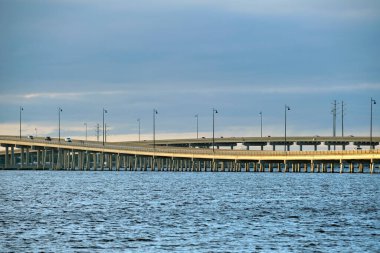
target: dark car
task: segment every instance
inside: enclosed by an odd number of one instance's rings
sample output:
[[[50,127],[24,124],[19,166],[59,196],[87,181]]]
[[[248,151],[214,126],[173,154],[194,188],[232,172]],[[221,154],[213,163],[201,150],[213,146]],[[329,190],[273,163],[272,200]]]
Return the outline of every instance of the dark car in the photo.
[[[49,136],[48,135],[45,139],[45,141],[51,141],[51,137]]]

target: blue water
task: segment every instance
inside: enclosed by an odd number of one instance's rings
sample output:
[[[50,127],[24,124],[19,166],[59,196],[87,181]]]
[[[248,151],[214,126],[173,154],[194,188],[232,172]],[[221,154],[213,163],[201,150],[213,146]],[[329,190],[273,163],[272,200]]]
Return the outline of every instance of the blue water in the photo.
[[[0,171],[0,252],[25,252],[29,251],[60,252],[66,251],[89,252],[232,252],[270,252],[275,251],[288,252],[380,252],[380,175],[261,173],[218,173],[96,172],[62,171]]]

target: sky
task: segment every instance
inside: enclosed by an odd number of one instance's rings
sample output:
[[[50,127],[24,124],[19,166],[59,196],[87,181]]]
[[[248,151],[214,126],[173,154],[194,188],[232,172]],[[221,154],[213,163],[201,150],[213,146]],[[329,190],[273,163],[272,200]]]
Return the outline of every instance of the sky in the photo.
[[[102,108],[108,109],[105,118],[108,129],[108,140],[136,140],[138,131],[137,118],[141,119],[141,139],[152,139],[153,108],[157,108],[156,123],[157,139],[196,137],[196,119],[194,115],[199,114],[199,136],[212,137],[212,110],[216,107],[215,124],[215,136],[260,136],[260,111],[263,116],[263,135],[280,136],[284,135],[284,105],[291,107],[287,114],[287,134],[295,136],[318,135],[332,136],[333,116],[331,112],[335,99],[338,103],[337,135],[341,135],[342,100],[344,104],[344,135],[368,136],[370,127],[370,98],[374,98],[378,103],[373,106],[373,136],[380,136],[380,1],[374,0],[183,0],[179,1],[167,0],[108,0],[0,0],[0,134],[19,135],[20,106],[22,106],[22,134],[43,136],[58,137],[58,107],[62,108],[61,119],[61,135],[84,139],[86,122],[90,139],[95,139],[95,126],[102,123]]]

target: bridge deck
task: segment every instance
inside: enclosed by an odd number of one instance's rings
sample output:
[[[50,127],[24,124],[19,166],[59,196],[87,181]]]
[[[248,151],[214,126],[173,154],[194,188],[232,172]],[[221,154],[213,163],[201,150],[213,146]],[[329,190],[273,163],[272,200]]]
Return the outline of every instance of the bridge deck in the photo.
[[[63,151],[72,155],[84,156],[87,155],[87,162],[90,161],[87,154],[93,154],[110,155],[112,164],[112,155],[121,156],[143,157],[145,159],[178,159],[194,161],[199,160],[216,162],[231,161],[235,163],[248,163],[252,162],[259,163],[279,163],[298,162],[311,164],[321,162],[326,163],[331,162],[343,164],[342,163],[362,162],[372,164],[379,163],[380,159],[380,149],[366,150],[351,150],[329,151],[260,151],[238,150],[222,150],[202,148],[164,147],[160,146],[155,148],[147,144],[137,144],[132,142],[120,144],[109,143],[103,146],[100,142],[87,142],[81,141],[67,142],[55,140],[47,141],[40,139],[31,140],[26,138],[20,138],[9,136],[0,136],[0,144],[6,148],[5,161],[5,167],[9,167],[8,155],[15,155],[15,149],[21,149],[20,153],[21,161],[25,160],[25,153],[24,149],[37,151],[37,156],[40,152],[45,152],[45,159],[48,151],[52,153],[52,161],[57,160],[58,165],[62,163],[60,156],[54,158],[55,153],[59,154]],[[8,152],[11,147],[11,154]],[[15,163],[14,158],[10,159]]]

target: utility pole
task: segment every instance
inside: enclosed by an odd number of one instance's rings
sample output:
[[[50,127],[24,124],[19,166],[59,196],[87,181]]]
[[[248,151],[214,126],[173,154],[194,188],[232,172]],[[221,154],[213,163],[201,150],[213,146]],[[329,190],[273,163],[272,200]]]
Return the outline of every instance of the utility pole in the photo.
[[[341,124],[342,137],[344,137],[344,101],[342,101],[341,104],[341,123],[342,125]]]
[[[334,100],[333,107],[332,111],[331,111],[333,115],[333,137],[336,137],[336,121],[337,109],[337,105],[336,100]]]
[[[336,124],[337,108],[337,104],[336,100],[334,100],[333,107],[332,111],[331,111],[333,115],[333,137],[336,137]],[[334,150],[336,150],[336,145],[334,145]]]
[[[196,119],[196,127],[197,135],[197,140],[199,135],[198,134],[199,131],[198,130],[198,125],[199,115],[197,114],[195,115]]]
[[[60,141],[60,115],[63,110],[59,107],[58,109],[59,123],[59,143]]]
[[[21,131],[21,127],[22,115],[23,108],[24,107],[20,106],[20,132],[19,137],[21,140],[21,135],[22,135]]]
[[[158,111],[155,109],[153,109],[153,147],[155,150],[155,124],[156,114],[158,114]]]
[[[137,119],[138,123],[138,139],[140,143],[141,128],[141,122],[140,118]]]
[[[95,133],[96,131],[97,142],[99,142],[100,128],[99,123],[97,123]]]
[[[103,108],[103,147],[106,140],[106,136],[104,135],[106,134],[105,127],[105,113],[109,113],[108,112],[107,110]]]
[[[214,153],[215,139],[215,114],[219,113],[218,112],[214,107],[213,110],[213,141],[212,145],[213,147],[213,151]]]
[[[105,144],[107,141],[107,125],[105,122]]]
[[[87,123],[84,123],[85,127],[85,132],[86,142],[87,140]]]
[[[284,123],[285,127],[285,139],[284,150],[286,153],[287,149],[287,111],[291,109],[290,108],[288,105],[285,105],[285,125]]]
[[[261,139],[263,137],[262,133],[263,133],[262,129],[263,131],[262,117],[262,112],[258,113],[260,114],[260,119],[261,125],[260,123],[261,129]]]
[[[374,149],[374,145],[372,143],[372,121],[373,121],[372,119],[373,115],[372,117],[373,109],[373,105],[376,105],[376,101],[371,97],[371,101],[370,116],[370,149]]]

